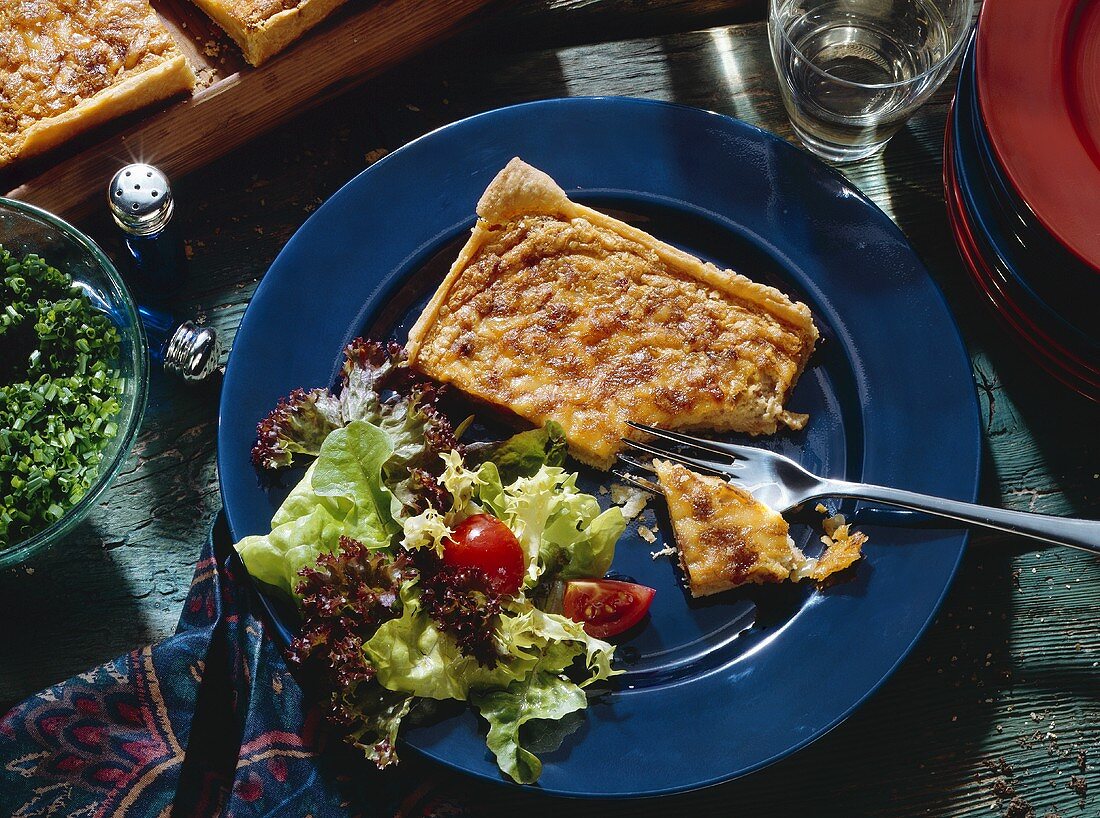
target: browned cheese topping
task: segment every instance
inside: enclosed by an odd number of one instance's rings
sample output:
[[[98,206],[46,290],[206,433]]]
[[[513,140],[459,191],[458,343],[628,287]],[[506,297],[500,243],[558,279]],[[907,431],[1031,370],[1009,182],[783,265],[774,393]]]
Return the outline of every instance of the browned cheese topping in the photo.
[[[222,6],[233,17],[242,21],[249,27],[258,26],[281,12],[292,10],[302,5],[302,0],[219,0],[218,5]]]
[[[14,144],[18,134],[35,122],[62,114],[84,100],[124,79],[128,74],[141,72],[178,53],[172,38],[146,0],[6,0],[0,7],[0,148]]]
[[[662,461],[653,461],[667,501],[682,562],[693,596],[703,596],[747,583],[781,582],[806,560],[788,536],[788,525],[781,515],[754,499],[752,495],[718,477],[700,475],[680,465]]]
[[[748,583],[764,583],[808,579],[819,582],[859,561],[866,535],[851,531],[841,516],[826,521],[825,551],[817,559],[805,557],[790,538],[788,525],[780,514],[753,498],[751,494],[716,476],[697,474],[678,464],[655,460],[654,465],[667,502],[681,561],[693,596],[704,596]]]
[[[583,218],[531,215],[493,229],[449,292],[426,339],[418,366],[485,400],[504,405],[537,425],[551,418],[562,424],[577,454],[599,464],[611,457],[628,431],[626,419],[685,428],[734,428],[754,432],[773,432],[784,410],[777,399],[797,377],[806,349],[806,339],[773,315],[670,267],[651,249]]]

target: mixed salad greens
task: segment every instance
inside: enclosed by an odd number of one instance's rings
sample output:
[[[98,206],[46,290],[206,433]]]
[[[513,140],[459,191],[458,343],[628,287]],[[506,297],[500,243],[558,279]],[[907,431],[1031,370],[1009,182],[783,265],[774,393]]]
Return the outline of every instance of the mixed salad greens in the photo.
[[[270,534],[243,538],[235,547],[253,578],[296,600],[303,625],[288,654],[293,662],[317,675],[332,697],[331,717],[379,768],[396,762],[395,741],[402,720],[416,707],[431,700],[467,700],[488,723],[487,743],[502,770],[519,783],[535,782],[542,768],[538,758],[522,745],[525,724],[560,720],[587,707],[586,686],[612,677],[612,645],[591,634],[609,633],[561,614],[566,581],[604,576],[626,523],[618,506],[602,510],[596,498],[577,489],[575,475],[564,470],[565,439],[555,423],[494,443],[460,444],[464,423],[456,430],[438,406],[443,388],[416,377],[405,364],[402,347],[359,339],[349,345],[337,389],[295,390],[260,424],[252,461],[264,472],[286,468],[306,456],[315,458],[272,518]],[[583,592],[573,593],[592,614],[630,608],[629,622],[640,620],[652,594],[619,589],[601,607]]]

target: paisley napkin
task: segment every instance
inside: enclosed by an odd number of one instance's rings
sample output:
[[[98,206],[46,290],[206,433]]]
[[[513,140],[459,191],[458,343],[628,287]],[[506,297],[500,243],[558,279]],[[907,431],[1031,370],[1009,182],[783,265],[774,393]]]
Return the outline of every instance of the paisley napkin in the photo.
[[[380,774],[330,731],[317,705],[304,696],[269,633],[252,587],[235,576],[228,533],[219,515],[198,562],[176,633],[161,643],[132,652],[30,697],[0,718],[0,815],[15,818],[39,816],[236,816],[380,816],[438,818],[472,814],[455,793],[463,783],[407,753],[400,766]]]

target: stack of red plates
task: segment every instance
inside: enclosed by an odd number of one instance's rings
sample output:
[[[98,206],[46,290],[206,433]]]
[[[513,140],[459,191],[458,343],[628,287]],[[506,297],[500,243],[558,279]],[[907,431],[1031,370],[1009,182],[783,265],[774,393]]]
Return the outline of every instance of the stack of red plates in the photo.
[[[1042,368],[1076,391],[1100,402],[1100,78],[1100,4],[1089,0],[1055,0],[1038,11],[1033,0],[986,0],[975,37],[963,61],[945,141],[944,177],[948,209],[957,243],[975,281],[1005,324]]]

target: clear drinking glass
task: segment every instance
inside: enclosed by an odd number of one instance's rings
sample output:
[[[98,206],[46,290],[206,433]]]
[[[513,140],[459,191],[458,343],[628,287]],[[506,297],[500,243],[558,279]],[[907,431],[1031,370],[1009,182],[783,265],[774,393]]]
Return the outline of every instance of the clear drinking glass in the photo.
[[[780,83],[782,97],[796,134],[813,153],[838,162],[854,161],[879,152],[915,110],[938,88],[963,49],[972,23],[975,0],[770,0],[769,23],[770,49]]]
[[[100,497],[123,467],[136,439],[145,407],[149,380],[148,344],[135,302],[113,263],[94,242],[71,225],[52,214],[24,202],[0,198],[0,244],[18,258],[33,252],[69,274],[95,307],[101,310],[115,323],[120,335],[120,354],[116,363],[122,382],[119,413],[111,419],[118,425],[118,432],[103,451],[95,480],[77,503],[66,510],[58,520],[24,540],[0,549],[0,569],[20,564],[36,553],[62,540],[95,506]]]

